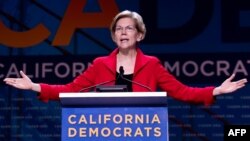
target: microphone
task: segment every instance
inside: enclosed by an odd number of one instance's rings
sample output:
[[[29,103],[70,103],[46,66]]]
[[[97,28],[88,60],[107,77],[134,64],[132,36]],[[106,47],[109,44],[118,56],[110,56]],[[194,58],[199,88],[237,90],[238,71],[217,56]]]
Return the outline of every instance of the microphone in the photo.
[[[80,92],[90,89],[100,86],[105,84],[110,83],[114,81],[115,81],[115,79],[113,80],[104,81],[104,82],[93,85],[91,85],[91,86],[80,89],[78,92]]]
[[[145,85],[144,85],[132,80],[130,80],[124,77],[124,71],[123,66],[120,66],[119,69],[119,74],[120,72],[119,76],[123,79],[132,83],[134,83],[140,86],[145,88],[149,91],[152,92],[152,89],[149,87]]]

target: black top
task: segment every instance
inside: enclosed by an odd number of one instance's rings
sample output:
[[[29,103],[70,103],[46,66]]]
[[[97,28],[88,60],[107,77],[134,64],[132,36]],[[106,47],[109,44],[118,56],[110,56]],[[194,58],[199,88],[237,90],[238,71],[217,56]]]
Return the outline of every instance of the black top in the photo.
[[[121,78],[119,73],[117,71],[116,75],[116,79],[117,77],[115,84],[118,85],[127,85],[128,92],[132,92],[132,82],[126,80]],[[126,74],[128,75],[123,75],[123,77],[127,79],[132,81],[133,75],[134,74]]]

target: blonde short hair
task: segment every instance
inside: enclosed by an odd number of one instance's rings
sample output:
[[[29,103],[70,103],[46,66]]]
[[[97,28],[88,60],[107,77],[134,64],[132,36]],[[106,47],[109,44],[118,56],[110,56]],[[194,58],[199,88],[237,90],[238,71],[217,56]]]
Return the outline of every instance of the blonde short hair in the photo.
[[[146,34],[146,28],[142,18],[137,12],[129,11],[130,10],[125,10],[121,12],[116,15],[113,20],[110,26],[110,28],[111,34],[113,39],[114,35],[114,34],[117,22],[122,18],[129,17],[127,18],[132,18],[135,22],[135,26],[138,32],[142,33],[142,38],[140,39],[144,39]]]

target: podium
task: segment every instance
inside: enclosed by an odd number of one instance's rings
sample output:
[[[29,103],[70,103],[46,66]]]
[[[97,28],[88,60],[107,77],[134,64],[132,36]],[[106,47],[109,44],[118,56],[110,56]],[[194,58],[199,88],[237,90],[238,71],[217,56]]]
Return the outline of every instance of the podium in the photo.
[[[60,93],[60,101],[62,105],[62,116],[61,139],[63,141],[77,141],[81,140],[88,141],[159,141],[169,141],[168,128],[168,120],[167,97],[165,92],[102,92],[104,93],[96,92],[90,92],[88,93]]]

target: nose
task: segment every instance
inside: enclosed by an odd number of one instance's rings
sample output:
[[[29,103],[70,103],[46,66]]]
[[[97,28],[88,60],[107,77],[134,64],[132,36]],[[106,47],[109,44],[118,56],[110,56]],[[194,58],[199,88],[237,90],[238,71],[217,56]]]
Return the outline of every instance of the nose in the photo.
[[[122,34],[126,34],[127,32],[126,28],[122,28]]]

